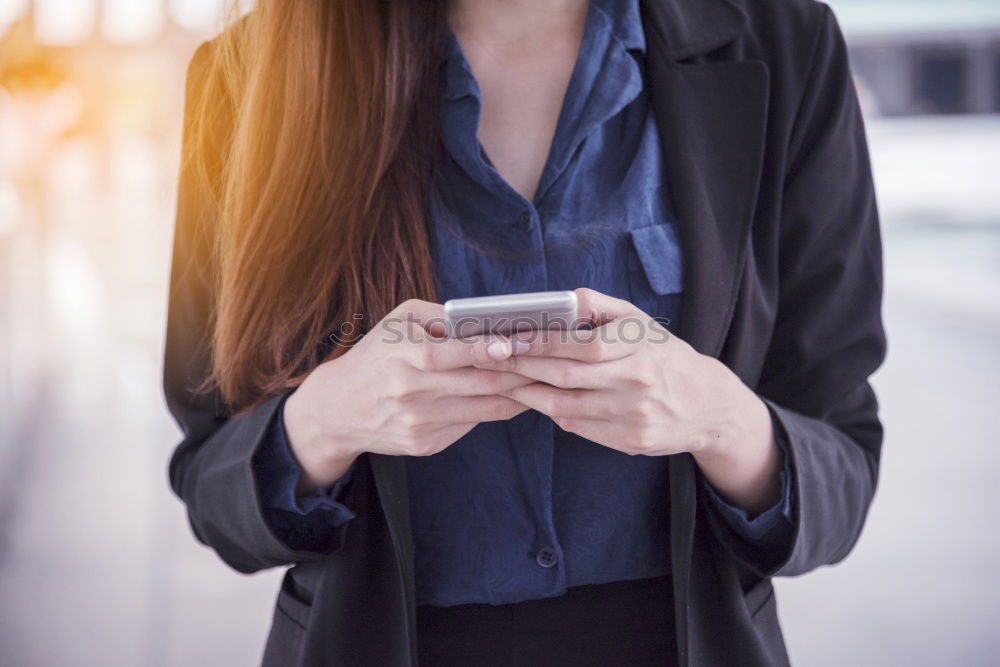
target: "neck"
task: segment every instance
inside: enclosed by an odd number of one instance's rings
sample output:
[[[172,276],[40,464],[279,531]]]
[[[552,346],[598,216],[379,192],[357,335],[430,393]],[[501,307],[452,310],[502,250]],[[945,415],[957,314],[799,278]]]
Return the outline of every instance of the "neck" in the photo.
[[[589,0],[449,0],[446,20],[462,44],[471,43],[487,45],[493,50],[511,51],[522,54],[543,51],[556,44],[560,44],[567,39],[577,39],[582,32],[588,9]]]

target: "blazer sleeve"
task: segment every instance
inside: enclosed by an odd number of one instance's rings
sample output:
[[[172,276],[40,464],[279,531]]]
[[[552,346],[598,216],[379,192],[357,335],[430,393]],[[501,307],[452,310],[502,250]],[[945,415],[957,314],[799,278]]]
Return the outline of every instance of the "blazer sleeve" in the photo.
[[[842,560],[857,542],[876,488],[883,431],[876,397],[868,379],[885,358],[886,342],[881,312],[883,277],[881,234],[863,122],[849,69],[847,50],[839,27],[829,7],[822,5],[823,14],[809,75],[791,132],[781,216],[777,321],[756,391],[772,410],[784,432],[792,460],[794,504],[794,534],[786,556],[760,575],[795,575]]]
[[[775,423],[775,440],[781,452],[782,466],[780,473],[781,498],[771,507],[751,518],[745,510],[729,504],[714,488],[707,478],[702,476],[702,490],[706,498],[706,504],[719,521],[715,521],[720,536],[734,553],[746,562],[754,563],[759,571],[766,570],[771,564],[782,561],[790,548],[793,532],[794,496],[792,490],[792,468],[787,443],[779,426]],[[769,410],[772,423],[776,420],[774,413]]]
[[[274,396],[255,409],[237,416],[229,415],[217,391],[200,392],[195,390],[210,373],[210,314],[212,310],[214,277],[212,247],[219,183],[203,177],[194,160],[200,150],[208,162],[207,174],[220,174],[232,126],[231,97],[211,66],[211,41],[199,47],[187,70],[182,157],[170,283],[163,383],[167,405],[183,434],[169,461],[169,481],[174,492],[184,501],[192,530],[199,541],[215,550],[228,565],[241,572],[248,573],[271,567],[321,558],[342,546],[349,522],[337,528],[320,550],[291,549],[278,537],[264,518],[261,490],[252,465],[255,455],[263,445],[284,395]],[[208,130],[205,140],[195,145],[194,121],[204,104]]]

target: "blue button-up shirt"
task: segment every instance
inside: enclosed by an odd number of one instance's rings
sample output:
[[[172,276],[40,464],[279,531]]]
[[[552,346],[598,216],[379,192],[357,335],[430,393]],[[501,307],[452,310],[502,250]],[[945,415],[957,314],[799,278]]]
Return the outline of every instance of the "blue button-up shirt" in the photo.
[[[637,0],[592,0],[577,61],[568,86],[553,140],[533,202],[516,192],[492,165],[476,137],[482,101],[477,82],[456,38],[450,34],[445,56],[442,120],[447,154],[440,180],[430,191],[430,229],[439,299],[585,287],[628,300],[659,320],[674,334],[679,333],[683,264],[657,130],[643,78],[645,43]],[[570,586],[656,576],[670,572],[668,465],[667,456],[631,456],[558,429],[549,417],[532,410],[506,421],[480,424],[444,451],[428,457],[406,457],[414,543],[417,604],[506,603],[560,595]],[[296,499],[294,491],[299,471],[288,450],[279,418],[257,464],[268,519],[287,543],[300,548],[318,544],[338,524],[355,516],[340,500],[355,467],[333,486]],[[713,505],[736,536],[765,558],[786,546],[791,536],[791,488],[786,462],[783,502],[752,520],[708,489]]]

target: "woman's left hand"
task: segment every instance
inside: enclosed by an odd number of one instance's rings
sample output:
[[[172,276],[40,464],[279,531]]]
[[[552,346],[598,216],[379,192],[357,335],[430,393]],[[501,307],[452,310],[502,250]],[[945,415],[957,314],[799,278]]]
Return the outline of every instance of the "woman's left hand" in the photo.
[[[652,456],[691,453],[711,483],[730,501],[752,513],[773,505],[779,498],[780,451],[775,442],[769,414],[764,402],[720,361],[699,353],[631,303],[587,289],[577,289],[580,317],[590,319],[593,329],[522,332],[513,336],[528,342],[531,347],[506,360],[485,367],[514,372],[539,381],[507,391],[503,394],[552,418],[560,428],[624,453]]]

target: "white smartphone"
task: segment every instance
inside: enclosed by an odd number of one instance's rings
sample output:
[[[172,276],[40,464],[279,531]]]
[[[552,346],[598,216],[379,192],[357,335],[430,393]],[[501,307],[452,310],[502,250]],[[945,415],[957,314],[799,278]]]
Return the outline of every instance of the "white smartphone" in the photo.
[[[549,291],[492,296],[452,299],[444,304],[448,337],[459,338],[488,333],[509,334],[517,331],[547,329],[576,329],[583,323],[579,322],[577,295],[572,291]]]

